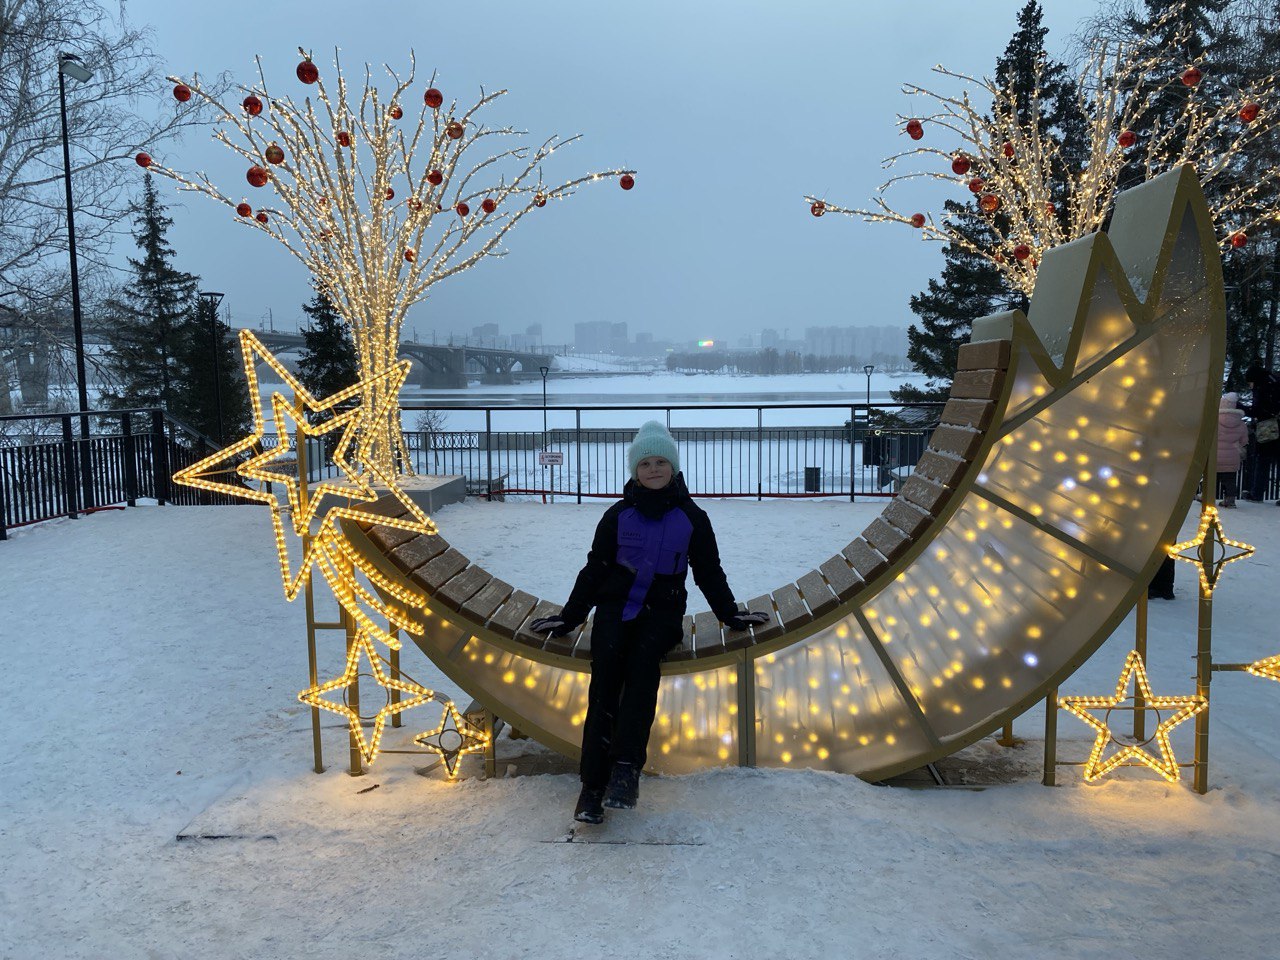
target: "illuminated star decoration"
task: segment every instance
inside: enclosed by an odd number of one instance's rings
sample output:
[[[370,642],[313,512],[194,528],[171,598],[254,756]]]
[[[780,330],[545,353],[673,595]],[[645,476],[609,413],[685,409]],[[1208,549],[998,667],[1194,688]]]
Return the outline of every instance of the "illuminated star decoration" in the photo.
[[[443,716],[439,725],[433,730],[415,737],[415,743],[440,756],[445,766],[449,779],[455,779],[462,754],[482,752],[488,746],[489,738],[486,734],[465,720],[452,702],[446,702]]]
[[[1170,744],[1169,733],[1181,723],[1206,709],[1209,701],[1198,695],[1157,697],[1152,695],[1142,659],[1137,651],[1130,651],[1117,684],[1114,697],[1061,697],[1057,704],[1096,730],[1097,734],[1090,756],[1084,767],[1084,777],[1087,782],[1093,782],[1120,766],[1145,765],[1172,783],[1180,780],[1180,772]],[[1106,717],[1098,718],[1088,711],[1099,709],[1109,711],[1132,699],[1127,692],[1131,677],[1135,678],[1136,686],[1144,701],[1143,709],[1156,711],[1160,721],[1152,737],[1141,744],[1125,743],[1117,739],[1109,727]],[[1156,742],[1160,758],[1155,757],[1143,747],[1152,740]],[[1119,749],[1104,761],[1103,755],[1109,744],[1115,744]],[[1175,711],[1163,717],[1160,711]]]
[[[371,764],[376,760],[387,720],[404,711],[436,699],[435,692],[403,678],[393,677],[387,673],[372,641],[365,631],[359,630],[349,650],[345,668],[341,675],[300,692],[297,697],[302,703],[328,711],[344,717],[366,763]],[[386,693],[386,702],[374,717],[372,736],[366,737],[360,715],[343,699],[340,703],[325,699],[323,695],[337,689],[349,687],[359,675],[360,661],[362,656],[368,661],[375,679]],[[389,694],[393,690],[408,694],[408,698],[393,702]]]
[[[1259,660],[1246,666],[1247,672],[1258,677],[1271,679],[1280,682],[1280,654]]]
[[[1256,551],[1254,546],[1226,538],[1216,506],[1206,505],[1203,510],[1196,537],[1191,540],[1173,545],[1167,549],[1168,555],[1176,559],[1196,565],[1198,569],[1201,586],[1206,596],[1211,596],[1220,578],[1222,569],[1227,564],[1251,555]],[[1209,558],[1201,557],[1201,546],[1207,543],[1212,544]],[[1237,553],[1229,554],[1228,548],[1236,549]]]

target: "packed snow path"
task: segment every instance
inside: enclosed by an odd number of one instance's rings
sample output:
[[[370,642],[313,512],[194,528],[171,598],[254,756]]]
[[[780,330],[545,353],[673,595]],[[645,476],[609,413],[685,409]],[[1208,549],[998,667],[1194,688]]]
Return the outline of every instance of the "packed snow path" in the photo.
[[[686,777],[643,780],[640,810],[613,814],[605,835],[682,845],[553,844],[567,831],[577,781],[570,774],[481,780],[474,757],[461,784],[413,774],[414,758],[389,754],[359,780],[344,773],[345,735],[326,721],[326,773],[311,773],[309,713],[295,700],[306,670],[302,607],[283,603],[264,516],[249,508],[142,508],[22,530],[0,548],[3,649],[22,674],[10,680],[0,798],[0,957],[299,957],[333,949],[384,957],[953,957],[1274,956],[1271,910],[1280,879],[1280,684],[1232,673],[1214,676],[1210,792],[1205,798],[1137,769],[1086,787],[1075,768],[1061,768],[1059,789],[1038,785],[1040,714],[1018,720],[1020,781],[979,792],[889,790],[830,773],[727,769]],[[567,592],[604,505],[467,504],[445,508],[437,518],[452,541],[496,572],[552,596]],[[833,526],[868,521],[883,504],[707,502],[731,583],[742,597],[805,570],[816,552],[839,547]],[[1228,534],[1259,546],[1256,557],[1230,567],[1215,597],[1215,658],[1241,662],[1280,651],[1274,569],[1280,542],[1280,507],[1247,503],[1223,516]],[[1192,569],[1179,564],[1176,601],[1151,606],[1150,672],[1155,693],[1191,693],[1196,609]],[[1131,617],[1062,692],[1110,693],[1132,638]],[[1062,715],[1060,756],[1085,758],[1087,728]],[[460,697],[425,659],[407,650],[404,668],[420,681]],[[436,717],[410,713],[387,745],[399,746]],[[987,740],[971,749],[994,763],[1010,755]],[[1174,734],[1179,759],[1190,759],[1190,723]],[[243,837],[178,842],[179,832]],[[538,748],[503,740],[509,758]],[[330,642],[321,674],[342,658]]]

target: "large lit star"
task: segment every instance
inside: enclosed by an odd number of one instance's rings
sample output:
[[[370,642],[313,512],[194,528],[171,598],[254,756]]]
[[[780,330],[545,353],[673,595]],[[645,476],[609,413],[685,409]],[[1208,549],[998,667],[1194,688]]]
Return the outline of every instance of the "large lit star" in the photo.
[[[399,677],[391,677],[382,666],[382,661],[367,634],[359,630],[349,650],[346,665],[342,675],[300,692],[297,698],[304,703],[344,717],[366,763],[371,764],[376,760],[387,720],[404,711],[436,699],[435,693],[417,684]],[[362,657],[369,663],[373,676],[386,693],[386,702],[374,717],[372,735],[366,738],[360,715],[343,699],[340,703],[325,699],[323,695],[337,689],[345,689],[355,681],[360,671],[360,661]],[[393,690],[409,694],[408,698],[393,702],[389,693]]]
[[[1216,506],[1208,505],[1203,509],[1196,537],[1191,540],[1171,546],[1167,551],[1170,557],[1197,565],[1201,586],[1206,596],[1211,595],[1220,578],[1222,569],[1227,564],[1251,555],[1256,551],[1254,546],[1226,538]],[[1202,547],[1207,544],[1209,548],[1207,554],[1202,554]],[[1228,547],[1238,551],[1233,554],[1228,554]]]
[[[1084,767],[1084,779],[1089,782],[1095,781],[1120,766],[1146,765],[1172,783],[1180,780],[1180,772],[1169,741],[1170,732],[1178,725],[1207,708],[1209,701],[1198,695],[1157,697],[1152,695],[1142,659],[1137,651],[1131,651],[1127,658],[1113,697],[1061,697],[1057,705],[1083,721],[1098,732],[1089,758]],[[1135,679],[1137,689],[1143,701],[1141,709],[1155,711],[1160,720],[1152,737],[1140,744],[1125,743],[1116,738],[1110,728],[1105,713],[1100,719],[1088,711],[1095,710],[1109,711],[1134,698],[1127,693],[1131,677]],[[1154,739],[1159,752],[1159,759],[1143,747]],[[1115,744],[1119,749],[1104,761],[1103,755],[1109,744]]]
[[[449,779],[455,779],[462,755],[484,751],[489,741],[487,735],[464,719],[453,703],[445,702],[445,709],[440,724],[434,730],[415,736],[415,742],[441,757]]]

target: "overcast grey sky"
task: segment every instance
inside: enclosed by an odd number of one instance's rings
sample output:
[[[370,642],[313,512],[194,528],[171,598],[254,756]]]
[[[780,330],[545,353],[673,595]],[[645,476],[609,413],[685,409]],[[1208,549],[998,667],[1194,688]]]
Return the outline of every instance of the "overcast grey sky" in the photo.
[[[585,134],[583,141],[551,158],[548,180],[624,165],[638,169],[637,186],[627,194],[613,183],[597,185],[523,223],[510,235],[509,254],[442,283],[409,315],[423,338],[494,321],[509,333],[541,321],[547,343],[571,340],[573,322],[608,318],[663,337],[730,339],[771,326],[797,337],[806,325],[910,323],[908,301],[941,267],[940,249],[906,227],[866,224],[845,217],[812,218],[801,197],[808,192],[863,206],[886,176],[879,162],[908,143],[894,118],[913,109],[899,87],[907,80],[935,87],[932,65],[987,74],[1013,32],[1022,0],[773,3],[659,0],[627,5],[546,0],[540,3],[264,3],[239,0],[197,4],[136,0],[126,7],[132,22],[154,30],[154,48],[174,74],[229,72],[240,83],[254,81],[253,54],[262,54],[275,89],[303,92],[293,75],[298,45],[311,49],[324,71],[337,44],[349,76],[363,60],[405,67],[413,47],[421,79],[438,70],[437,87],[467,103],[481,86],[511,90],[488,120],[521,126],[535,136]],[[309,292],[305,269],[266,237],[235,226],[226,209],[160,179],[158,185],[175,221],[171,236],[182,268],[201,275],[206,288],[224,291],[236,325],[255,326],[270,307],[278,327],[292,327]],[[201,133],[156,152],[170,167],[207,171],[237,195],[243,188],[243,162]],[[1091,3],[1044,0],[1051,50],[1062,50]],[[948,192],[931,186],[920,193],[918,209],[937,210]]]

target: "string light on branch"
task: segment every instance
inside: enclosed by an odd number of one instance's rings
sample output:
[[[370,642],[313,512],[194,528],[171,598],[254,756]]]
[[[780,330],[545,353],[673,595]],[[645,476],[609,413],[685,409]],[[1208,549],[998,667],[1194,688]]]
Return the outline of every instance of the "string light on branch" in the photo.
[[[1233,238],[1268,234],[1280,216],[1280,164],[1257,161],[1258,139],[1271,134],[1278,104],[1277,76],[1267,75],[1235,90],[1205,83],[1201,64],[1178,67],[1188,43],[1190,18],[1183,0],[1165,6],[1144,34],[1121,40],[1098,31],[1089,39],[1075,81],[1074,114],[1065,120],[1050,113],[1060,102],[1046,93],[1045,63],[1033,66],[1030,89],[1013,86],[1011,77],[982,78],[936,66],[934,72],[961,90],[942,93],[914,84],[904,84],[904,93],[926,101],[929,121],[947,142],[913,145],[883,161],[890,168],[914,160],[919,166],[895,173],[877,189],[869,208],[847,207],[824,197],[805,196],[806,203],[824,202],[823,211],[858,217],[868,222],[911,225],[911,209],[897,205],[897,189],[907,181],[925,179],[952,193],[935,206],[943,212],[923,228],[924,236],[992,263],[1010,288],[1030,297],[1036,278],[1037,252],[1059,246],[1101,230],[1112,209],[1121,177],[1137,171],[1145,180],[1184,165],[1193,165],[1210,201],[1223,253],[1239,242]],[[976,196],[979,211],[989,215],[982,231],[974,231],[953,192],[964,185]],[[1071,144],[1070,156],[1060,134],[1065,122],[1083,133],[1083,142]],[[914,142],[923,139],[923,121],[911,119],[905,130]],[[1032,256],[1022,261],[1007,254],[1019,242],[1031,247]],[[981,176],[956,182],[975,169]],[[1247,164],[1249,176],[1238,175]]]
[[[1199,695],[1153,696],[1141,656],[1136,650],[1129,653],[1112,696],[1069,696],[1059,698],[1058,705],[1087,724],[1097,732],[1093,747],[1084,768],[1084,777],[1087,782],[1095,781],[1121,766],[1146,766],[1172,783],[1180,780],[1180,771],[1170,743],[1170,733],[1179,725],[1207,708],[1209,702]],[[1159,720],[1152,737],[1139,743],[1127,742],[1115,734],[1109,726],[1109,712],[1130,702],[1134,708],[1156,713]],[[1140,697],[1140,704],[1127,692],[1132,681]],[[1144,748],[1154,740],[1159,756],[1155,756]],[[1113,746],[1117,749],[1108,757],[1103,755]],[[1101,717],[1094,715],[1094,711],[1104,711]]]

